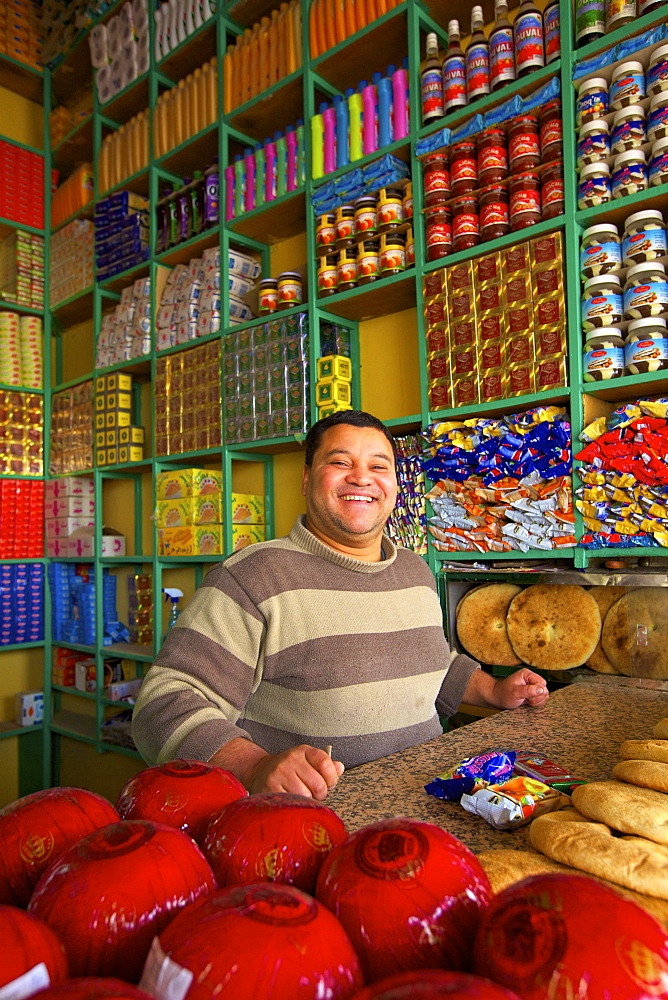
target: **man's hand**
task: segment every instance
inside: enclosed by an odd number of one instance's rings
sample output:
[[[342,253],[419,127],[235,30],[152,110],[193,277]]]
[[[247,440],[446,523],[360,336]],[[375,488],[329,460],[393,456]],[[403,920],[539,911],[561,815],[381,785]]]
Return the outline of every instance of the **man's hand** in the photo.
[[[268,753],[255,744],[242,737],[228,742],[208,761],[232,772],[250,792],[287,792],[324,800],[327,794],[336,784],[345,766],[340,762],[331,760],[326,751],[307,745],[301,745],[274,755]]]
[[[463,702],[484,707],[503,709],[513,709],[525,704],[534,707],[542,706],[549,698],[546,681],[527,667],[523,667],[502,680],[497,680],[490,674],[480,669],[474,671],[470,678],[463,698]]]

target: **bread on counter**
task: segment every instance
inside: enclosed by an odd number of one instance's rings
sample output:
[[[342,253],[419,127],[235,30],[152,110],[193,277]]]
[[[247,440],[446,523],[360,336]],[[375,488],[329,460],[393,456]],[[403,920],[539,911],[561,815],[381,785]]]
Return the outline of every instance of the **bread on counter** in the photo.
[[[572,801],[576,808],[589,819],[603,823],[617,831],[644,837],[659,844],[668,844],[668,797],[661,792],[615,780],[597,782],[590,782],[572,789]]]
[[[628,759],[619,762],[613,769],[612,774],[615,779],[635,785],[655,790],[664,793],[668,793],[668,763],[660,763],[655,761]]]
[[[652,735],[657,738],[668,741],[668,718],[664,718],[657,723],[654,727]]]
[[[624,760],[646,760],[664,763],[668,763],[668,739],[646,739],[644,740],[634,739],[623,741],[620,748],[620,757]]]

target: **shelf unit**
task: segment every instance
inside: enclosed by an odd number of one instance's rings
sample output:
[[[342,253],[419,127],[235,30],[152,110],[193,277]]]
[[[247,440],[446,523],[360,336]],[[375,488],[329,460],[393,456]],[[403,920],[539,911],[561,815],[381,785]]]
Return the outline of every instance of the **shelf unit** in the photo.
[[[561,59],[427,128],[420,125],[419,67],[426,33],[435,30],[444,43],[448,18],[463,14],[450,0],[437,0],[425,7],[419,0],[404,0],[373,23],[312,61],[309,57],[307,3],[302,16],[303,67],[158,159],[153,156],[154,109],[160,94],[212,56],[218,63],[218,107],[223,108],[223,57],[228,43],[276,5],[269,0],[239,0],[228,5],[159,63],[154,59],[153,22],[150,26],[151,69],[102,107],[95,99],[94,112],[50,152],[54,163],[66,173],[84,158],[96,163],[105,134],[149,108],[149,164],[112,190],[129,189],[157,201],[161,182],[177,180],[219,157],[220,177],[235,153],[301,117],[305,122],[307,177],[303,187],[227,222],[215,227],[57,305],[45,334],[53,375],[45,395],[112,371],[130,372],[140,384],[135,405],[147,430],[147,457],[143,463],[93,469],[97,504],[95,535],[99,546],[103,520],[125,531],[130,555],[122,559],[90,560],[99,595],[105,567],[118,572],[120,584],[126,572],[151,570],[155,597],[153,649],[71,646],[96,656],[98,688],[93,696],[58,688],[53,690],[54,713],[49,728],[54,740],[51,780],[67,783],[85,758],[75,748],[87,747],[93,754],[112,751],[130,769],[142,766],[136,755],[100,741],[100,725],[111,707],[103,697],[100,683],[106,657],[121,654],[135,660],[141,669],[151,662],[165,627],[160,597],[164,585],[180,586],[188,598],[216,557],[158,558],[156,530],[150,521],[156,474],[163,469],[196,465],[223,469],[225,505],[228,510],[231,489],[266,494],[269,535],[286,533],[301,504],[298,492],[301,435],[231,444],[177,456],[154,456],[152,382],[160,359],[220,337],[230,328],[227,296],[222,294],[221,334],[98,370],[94,358],[95,335],[104,313],[137,277],[151,276],[153,316],[158,273],[219,244],[222,260],[231,246],[258,256],[265,276],[298,266],[306,257],[311,366],[319,354],[319,323],[344,323],[352,330],[357,402],[382,418],[396,433],[415,432],[436,418],[499,414],[555,402],[570,409],[574,442],[583,424],[583,401],[592,409],[635,397],[639,390],[666,392],[668,379],[659,375],[619,379],[605,384],[582,384],[579,300],[579,246],[581,229],[599,218],[619,219],[643,204],[668,204],[668,185],[583,212],[577,210],[573,68],[576,62],[665,19],[656,12],[579,50],[572,48],[573,14],[568,0],[561,0]],[[452,410],[429,412],[421,278],[427,273],[556,230],[563,232],[568,325],[569,386],[550,391]],[[486,111],[513,96],[527,94],[554,77],[561,81],[564,140],[565,215],[438,261],[427,262],[422,217],[421,165],[415,156],[416,142],[444,127],[457,127],[473,114]],[[321,184],[377,158],[387,151],[411,164],[414,198],[416,267],[404,273],[323,299],[316,298],[315,222],[310,197]],[[320,100],[341,92],[389,62],[397,64],[408,55],[411,129],[407,138],[314,182],[310,175],[310,120]],[[50,75],[44,111],[93,81],[85,37]],[[580,549],[556,552],[484,554],[484,562],[536,561],[557,557],[566,567],[584,568],[600,554]],[[466,564],[481,560],[480,553],[438,553],[430,545],[427,560],[441,583],[443,562]],[[50,645],[46,643],[45,684],[50,682]],[[310,414],[316,414],[314,382],[311,378]],[[225,518],[226,552],[231,546],[231,527]],[[155,247],[156,219],[151,214],[151,246]],[[102,631],[102,610],[98,600],[97,628]],[[110,193],[100,191],[96,177],[95,198]],[[485,15],[491,20],[491,3],[485,3]]]

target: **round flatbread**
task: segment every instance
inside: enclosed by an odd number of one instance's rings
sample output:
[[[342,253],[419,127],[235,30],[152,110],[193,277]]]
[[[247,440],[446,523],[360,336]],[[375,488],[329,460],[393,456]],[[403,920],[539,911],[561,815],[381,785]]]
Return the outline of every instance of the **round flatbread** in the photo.
[[[477,584],[479,585],[474,586],[465,593],[458,602],[456,606],[455,613],[455,617],[457,618],[459,614],[460,609],[464,601],[474,593],[484,588],[493,585],[490,583]]]
[[[596,648],[601,629],[601,617],[596,601],[583,587],[576,585],[538,584],[527,587],[513,599],[508,610],[506,622],[508,637],[515,653],[526,664],[543,670],[566,670],[579,666],[588,660]]]
[[[621,744],[619,755],[624,760],[642,760],[653,761],[668,764],[668,740],[656,739],[648,739],[644,740],[626,740]]]
[[[591,819],[605,824],[615,830],[645,838],[658,844],[668,845],[668,796],[655,790],[637,786],[614,780],[599,782],[591,782],[574,788],[572,794],[573,803],[580,812]]]
[[[457,622],[457,633],[459,642],[469,655],[480,662],[502,666],[518,666],[522,662],[513,650],[506,633],[506,615],[511,602],[522,590],[519,586],[508,583],[494,583],[470,592],[463,598],[458,607]]]
[[[626,594],[626,589],[622,587],[606,586],[592,586],[588,591],[598,605],[602,623],[604,623],[608,609]],[[600,636],[594,651],[585,664],[596,672],[608,674],[618,674],[617,670],[608,658],[603,649]]]
[[[623,760],[614,766],[612,773],[615,779],[635,785],[656,790],[668,794],[668,763],[660,763],[655,761],[641,760]]]
[[[652,733],[653,736],[663,740],[668,740],[668,718],[664,718],[657,723],[654,727]]]
[[[603,650],[610,661],[619,672],[626,675],[662,679],[668,678],[668,588],[642,587],[629,592],[610,608],[606,616],[602,633]]]

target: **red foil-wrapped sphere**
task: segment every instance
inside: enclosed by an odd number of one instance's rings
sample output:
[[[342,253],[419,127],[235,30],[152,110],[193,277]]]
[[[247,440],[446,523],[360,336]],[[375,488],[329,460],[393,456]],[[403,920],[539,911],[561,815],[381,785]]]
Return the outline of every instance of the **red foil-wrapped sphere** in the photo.
[[[274,883],[229,886],[190,906],[177,916],[153,944],[139,985],[159,1000],[257,1000],[343,1000],[363,984],[359,963],[352,945],[342,926],[327,909],[310,896],[291,886]]]
[[[52,929],[37,917],[17,907],[0,904],[0,994],[9,997],[28,996],[52,984],[64,981],[68,975],[68,966],[65,950],[62,943]],[[13,989],[7,987],[23,976],[21,991],[16,984]]]
[[[359,830],[327,856],[318,877],[316,895],[341,921],[357,950],[368,982],[399,971],[422,968],[468,969],[479,919],[491,896],[489,881],[474,854],[451,834],[432,824],[400,817],[380,821]]]
[[[165,823],[187,833],[201,845],[203,837],[209,825],[219,814],[222,808],[232,802],[249,794],[238,779],[228,771],[217,766],[193,760],[177,759],[167,763],[153,766],[138,773],[127,782],[117,799],[116,806],[121,819],[142,819]]]
[[[113,977],[78,977],[64,982],[40,992],[39,996],[40,1000],[153,1000],[148,994],[137,986]]]
[[[318,873],[329,852],[347,839],[347,832],[341,819],[329,808],[320,802],[298,795],[282,793],[261,793],[239,800],[225,807],[210,827],[203,843],[203,850],[210,863],[219,886],[260,881],[275,881],[294,885],[306,892],[313,894]]]
[[[41,875],[63,852],[89,832],[117,821],[119,817],[113,806],[100,795],[83,789],[60,787],[34,793],[19,799],[0,810],[0,902],[26,907]]]
[[[71,971],[74,976],[111,976],[121,971],[130,982],[138,979],[152,940],[184,906],[216,889],[214,876],[202,852],[189,836],[169,826],[138,820],[128,820],[109,825],[89,834],[63,854],[40,879],[28,908],[52,927],[65,943]]]
[[[645,1000],[668,997],[668,936],[655,919],[633,902],[620,896],[612,889],[586,877],[557,874],[531,876],[505,889],[495,897],[480,923],[474,953],[474,969],[479,974],[489,976],[518,993],[525,1000],[551,1000],[571,997],[580,1000]]]
[[[383,978],[355,993],[349,1000],[439,1000],[444,997],[453,1000],[519,1000],[516,994],[488,979],[462,972],[424,969],[407,971]]]

